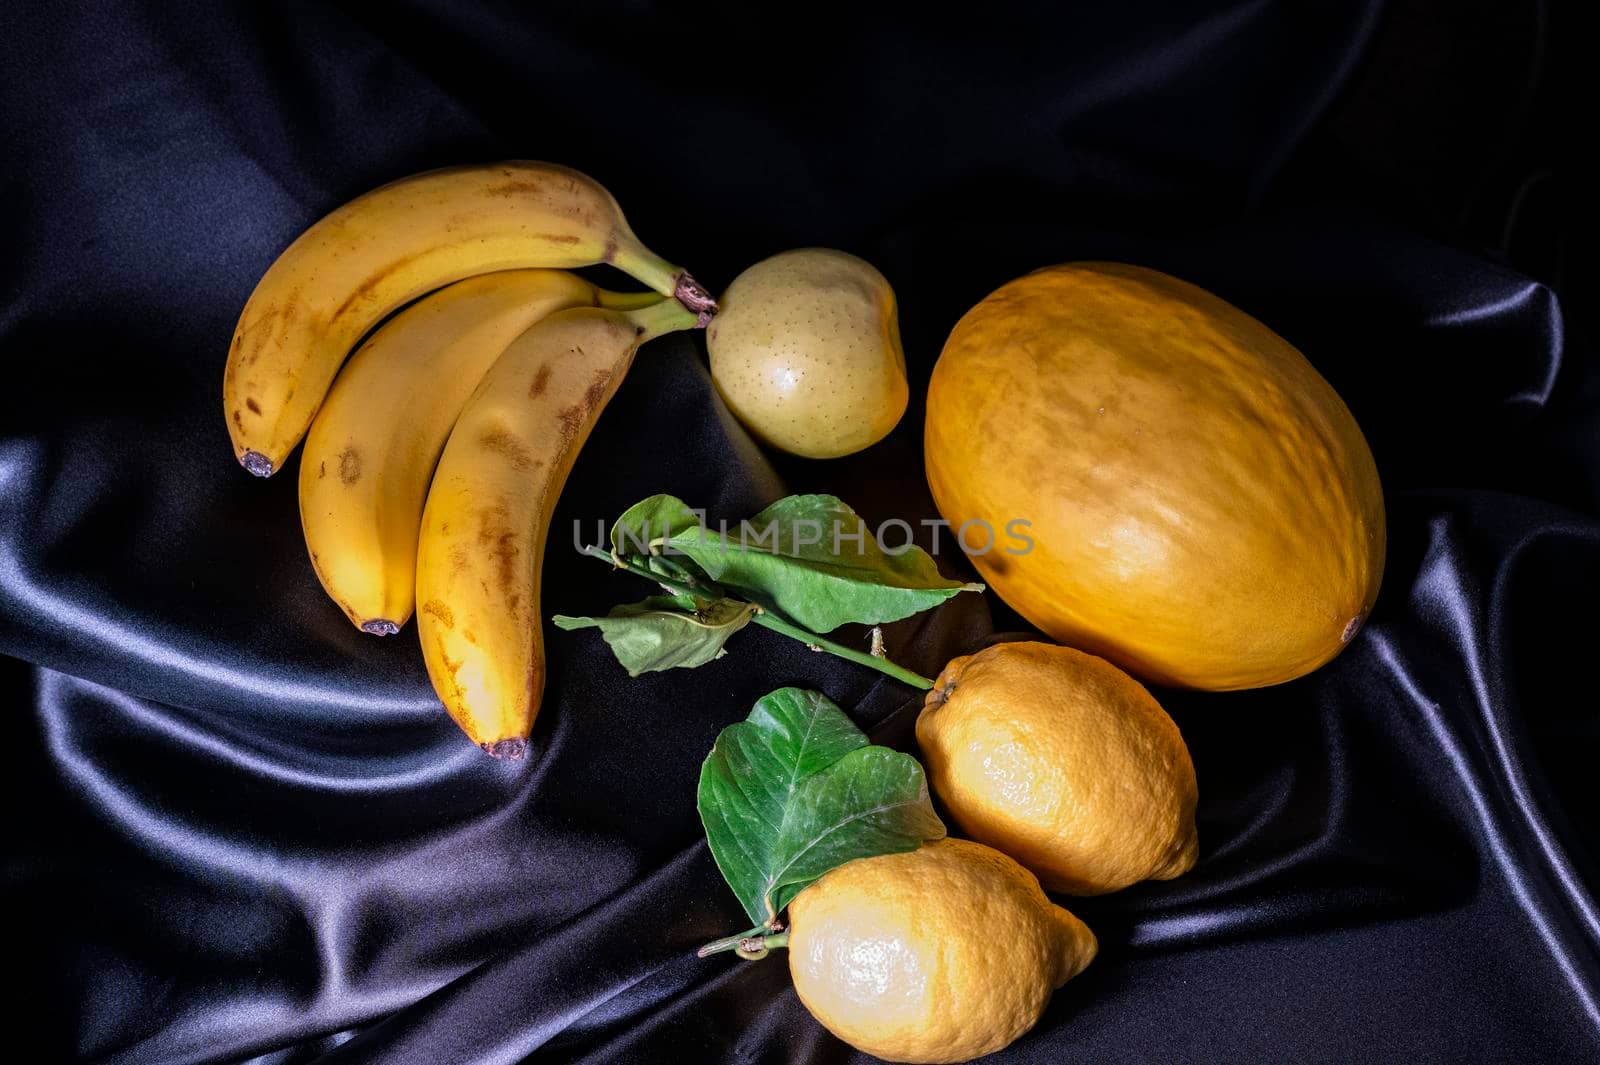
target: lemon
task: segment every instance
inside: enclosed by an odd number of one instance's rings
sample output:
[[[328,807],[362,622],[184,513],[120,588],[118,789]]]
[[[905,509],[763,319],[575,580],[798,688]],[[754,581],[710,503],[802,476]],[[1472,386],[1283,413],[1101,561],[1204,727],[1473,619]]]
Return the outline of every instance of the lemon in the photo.
[[[1107,893],[1146,879],[1169,879],[1185,873],[1195,864],[1198,848],[1195,821],[1197,786],[1191,757],[1176,725],[1142,685],[1107,661],[1069,648],[1029,642],[999,644],[949,662],[927,697],[915,728],[934,789],[965,834],[1004,851],[1034,872],[1048,889],[1083,895]]]
[[[799,894],[790,907],[789,964],[794,985],[805,1007],[831,1032],[862,1051],[893,1062],[964,1062],[1003,1048],[1035,1025],[1053,990],[1083,969],[1097,953],[1097,939],[1081,921],[1048,900],[1036,879],[1012,859],[988,847],[964,840],[942,839],[910,852],[859,859],[835,868]]]

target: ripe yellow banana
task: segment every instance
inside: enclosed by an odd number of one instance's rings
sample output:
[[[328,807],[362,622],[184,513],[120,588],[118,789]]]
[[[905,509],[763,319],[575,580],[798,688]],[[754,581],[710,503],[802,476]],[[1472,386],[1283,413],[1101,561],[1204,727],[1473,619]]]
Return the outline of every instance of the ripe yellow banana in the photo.
[[[614,199],[601,185],[581,173],[549,163],[509,162],[436,171],[401,179],[355,199],[308,228],[268,269],[247,303],[235,331],[224,376],[224,409],[236,456],[250,473],[270,477],[305,433],[347,353],[372,326],[405,302],[454,281],[492,271],[531,267],[575,267],[607,262],[702,315],[714,311],[714,301],[687,273],[650,252],[633,234]]]
[[[448,712],[474,742],[496,757],[521,757],[542,697],[545,673],[539,593],[542,558],[551,513],[574,461],[600,413],[620,383],[639,346],[652,337],[696,325],[696,314],[668,299],[657,305],[627,312],[588,308],[556,312],[517,337],[486,375],[456,423],[434,475],[423,516],[418,549],[416,594],[419,635],[429,675]]]
[[[418,530],[431,476],[459,413],[490,366],[519,334],[552,312],[581,305],[629,309],[663,301],[658,293],[621,294],[606,292],[563,270],[528,269],[497,272],[463,280],[422,298],[378,329],[341,370],[306,439],[298,484],[302,523],[312,564],[326,591],[359,628],[381,636],[398,632],[413,611]]]

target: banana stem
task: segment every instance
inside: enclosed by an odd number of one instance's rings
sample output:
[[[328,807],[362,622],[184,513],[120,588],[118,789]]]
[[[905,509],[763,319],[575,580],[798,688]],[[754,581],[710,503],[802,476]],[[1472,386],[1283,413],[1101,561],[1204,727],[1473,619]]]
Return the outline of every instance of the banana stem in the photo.
[[[757,606],[753,621],[757,624],[803,643],[813,650],[830,654],[871,668],[918,689],[931,690],[934,685],[933,680],[897,665],[887,659],[846,647],[784,620]],[[705,596],[701,590],[652,571],[625,558],[617,557],[600,546],[585,546],[584,553],[645,578],[676,594]]]
[[[665,296],[674,296],[678,276],[684,271],[652,252],[629,233],[618,236],[608,254],[606,261]]]
[[[652,290],[639,292],[615,292],[598,288],[596,295],[599,306],[605,309],[628,312],[655,305],[666,298]]]
[[[676,301],[670,300],[661,300],[648,306],[626,312],[626,317],[640,330],[642,343],[665,334],[695,327],[697,323],[697,315]]]
[[[660,258],[634,238],[617,240],[607,259],[610,263],[662,294],[673,298],[683,307],[695,315],[694,326],[704,328],[717,311],[716,300],[687,271]]]

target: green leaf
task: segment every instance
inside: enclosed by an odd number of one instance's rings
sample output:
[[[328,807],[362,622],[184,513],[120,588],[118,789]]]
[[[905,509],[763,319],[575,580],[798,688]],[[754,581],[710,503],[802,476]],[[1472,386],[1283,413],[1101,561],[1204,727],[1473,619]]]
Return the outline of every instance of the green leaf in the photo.
[[[835,497],[824,494],[786,497],[726,534],[698,526],[678,529],[665,544],[691,558],[712,579],[737,590],[814,632],[825,633],[847,623],[876,624],[898,620],[932,607],[964,590],[981,590],[982,586],[943,578],[929,555],[913,545],[896,555],[884,551],[855,511]]]
[[[567,630],[596,627],[630,676],[678,667],[693,668],[723,656],[725,641],[751,621],[756,608],[751,604],[729,599],[697,600],[689,596],[654,596],[637,603],[617,606],[605,617],[576,617],[557,615],[552,619],[559,628]]]
[[[817,692],[785,687],[758,700],[747,720],[722,730],[702,767],[697,803],[710,848],[722,874],[754,923],[770,923],[797,893],[832,868],[857,858],[914,850],[922,841],[944,837],[945,828],[933,811],[921,765],[911,756],[872,744],[836,705]]]
[[[699,529],[702,524],[700,516],[680,500],[670,495],[658,494],[633,505],[612,525],[610,536],[613,552],[618,555],[655,553],[648,549],[652,543]]]

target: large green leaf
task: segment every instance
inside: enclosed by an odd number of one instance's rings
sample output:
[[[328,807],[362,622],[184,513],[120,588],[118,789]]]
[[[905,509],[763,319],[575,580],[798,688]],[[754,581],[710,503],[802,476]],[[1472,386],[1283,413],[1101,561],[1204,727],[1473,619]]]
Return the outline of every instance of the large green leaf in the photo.
[[[829,494],[786,497],[728,532],[679,525],[663,545],[690,557],[711,579],[742,593],[819,634],[849,623],[876,624],[898,620],[934,606],[964,590],[981,590],[981,586],[944,578],[926,552],[912,545],[897,555],[884,551],[860,517],[846,504]]]
[[[724,728],[702,768],[697,801],[710,848],[721,872],[754,923],[770,923],[797,893],[833,867],[857,858],[913,850],[925,840],[941,838],[946,830],[933,811],[921,765],[909,755],[872,745],[837,706],[817,692],[785,687],[760,699],[746,721]]]
[[[755,612],[754,605],[730,599],[696,600],[688,596],[654,596],[637,603],[616,606],[606,617],[576,617],[557,615],[552,619],[558,627],[567,630],[596,627],[630,676],[678,667],[693,668],[722,656],[726,640],[749,623]]]

